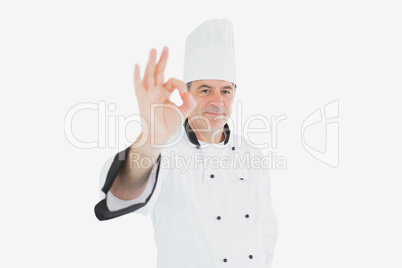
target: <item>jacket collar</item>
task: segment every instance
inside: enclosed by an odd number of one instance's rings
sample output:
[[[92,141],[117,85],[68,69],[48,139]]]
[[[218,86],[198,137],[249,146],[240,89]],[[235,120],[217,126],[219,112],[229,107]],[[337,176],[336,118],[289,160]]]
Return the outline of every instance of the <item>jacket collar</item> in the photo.
[[[190,126],[189,122],[187,117],[183,125],[184,126],[187,137],[192,144],[200,146],[200,144],[194,132]],[[227,122],[224,126],[224,132],[223,130],[225,137],[224,143],[225,145],[228,143],[230,136],[230,130],[228,125]]]

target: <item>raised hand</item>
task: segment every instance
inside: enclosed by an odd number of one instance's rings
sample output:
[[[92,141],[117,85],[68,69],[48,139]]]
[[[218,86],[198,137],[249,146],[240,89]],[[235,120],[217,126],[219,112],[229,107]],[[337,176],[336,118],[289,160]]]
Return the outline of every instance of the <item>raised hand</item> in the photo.
[[[188,91],[183,81],[171,77],[165,84],[164,82],[164,73],[168,57],[168,48],[164,47],[158,63],[156,65],[156,50],[152,48],[145,71],[143,80],[141,80],[140,71],[138,64],[135,65],[134,76],[135,93],[137,98],[141,118],[146,122],[142,122],[142,138],[147,138],[147,143],[152,146],[151,142],[160,145],[166,143],[170,137],[174,135],[179,129],[188,115],[194,109],[196,102]],[[182,106],[178,106],[169,100],[171,93],[177,88],[183,101]]]

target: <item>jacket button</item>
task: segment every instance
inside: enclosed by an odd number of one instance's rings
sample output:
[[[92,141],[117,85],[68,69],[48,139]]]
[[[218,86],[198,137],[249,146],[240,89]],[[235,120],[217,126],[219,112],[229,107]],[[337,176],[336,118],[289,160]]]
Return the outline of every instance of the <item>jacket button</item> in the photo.
[[[253,255],[249,255],[249,258],[252,259],[253,259]]]
[[[235,150],[235,147],[232,147],[232,150]]]
[[[213,178],[214,178],[214,174],[211,174],[210,177]]]
[[[199,149],[200,149],[200,145],[196,145],[196,148]]]
[[[220,220],[221,218],[221,216],[219,216],[218,215],[217,220]]]
[[[244,178],[240,178],[240,180],[244,180]]]
[[[225,258],[224,257],[223,262],[227,262],[227,259]]]
[[[248,218],[249,218],[249,214],[246,214],[245,217]]]

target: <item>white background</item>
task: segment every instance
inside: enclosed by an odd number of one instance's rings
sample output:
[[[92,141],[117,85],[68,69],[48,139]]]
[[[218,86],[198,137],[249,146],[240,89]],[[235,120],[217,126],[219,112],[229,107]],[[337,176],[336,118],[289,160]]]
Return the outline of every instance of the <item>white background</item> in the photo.
[[[287,169],[271,171],[273,205],[278,216],[279,234],[274,260],[274,268],[303,267],[402,267],[401,162],[402,137],[401,116],[402,30],[401,8],[397,1],[214,1],[2,1],[0,5],[0,56],[2,177],[1,182],[1,267],[121,267],[155,267],[157,258],[150,218],[132,214],[102,223],[95,218],[93,207],[99,200],[99,173],[105,161],[123,148],[108,145],[87,149],[75,147],[65,136],[65,118],[70,109],[80,103],[114,103],[118,109],[107,114],[112,118],[138,113],[132,80],[134,64],[139,63],[143,72],[150,49],[156,47],[159,56],[164,44],[171,50],[165,77],[182,78],[185,38],[194,28],[207,19],[226,18],[231,20],[234,28],[238,79],[237,99],[242,101],[243,117],[259,114],[266,117],[286,115],[287,119],[279,123],[276,153],[286,158]],[[303,148],[300,135],[302,122],[314,111],[335,100],[339,100],[339,166],[335,169],[315,159]],[[98,111],[85,110],[74,118],[72,130],[80,140],[96,141],[98,136]],[[126,127],[128,140],[134,141],[139,131],[137,124]]]

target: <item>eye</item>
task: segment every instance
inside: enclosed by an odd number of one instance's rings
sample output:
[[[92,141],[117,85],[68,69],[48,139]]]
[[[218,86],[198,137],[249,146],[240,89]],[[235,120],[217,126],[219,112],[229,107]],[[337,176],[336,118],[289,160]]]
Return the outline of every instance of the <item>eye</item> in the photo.
[[[231,92],[227,90],[224,90],[223,93],[226,94],[231,94]]]
[[[205,89],[200,92],[204,93],[207,93],[211,90]]]

